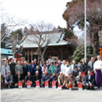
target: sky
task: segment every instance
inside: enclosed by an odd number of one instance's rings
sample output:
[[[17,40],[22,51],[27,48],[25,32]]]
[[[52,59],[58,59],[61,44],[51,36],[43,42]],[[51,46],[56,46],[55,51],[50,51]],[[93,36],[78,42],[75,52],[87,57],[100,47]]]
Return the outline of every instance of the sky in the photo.
[[[0,1],[1,5],[2,6],[0,7],[4,9],[0,12],[3,14],[3,13],[5,14],[6,13],[12,17],[16,18],[14,19],[16,20],[20,19],[25,21],[29,24],[33,24],[38,22],[43,21],[47,23],[47,22],[52,24],[57,28],[58,26],[62,27],[66,27],[66,22],[63,18],[62,15],[64,12],[66,8],[66,3],[72,1],[72,0],[0,0],[1,1],[3,2],[1,3]],[[77,25],[74,29],[75,36],[76,34],[78,37],[83,34],[83,30],[82,32],[78,27]],[[17,26],[16,29],[20,28],[20,27],[24,28],[24,25],[23,27],[21,26]],[[26,24],[25,26],[27,26]]]
[[[4,10],[1,12],[5,12],[14,17],[17,19],[23,19],[30,23],[35,23],[41,21],[52,23],[55,27],[61,26],[62,27],[66,27],[66,23],[62,16],[63,12],[65,11],[66,7],[65,7],[67,2],[72,1],[70,0],[2,0],[2,6]]]

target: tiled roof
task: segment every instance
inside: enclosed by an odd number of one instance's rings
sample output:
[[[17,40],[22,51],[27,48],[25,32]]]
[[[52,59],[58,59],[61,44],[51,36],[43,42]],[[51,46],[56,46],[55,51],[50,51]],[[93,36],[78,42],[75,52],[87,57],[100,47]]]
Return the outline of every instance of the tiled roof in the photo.
[[[60,32],[53,32],[55,33],[52,32],[48,34],[42,34],[42,36],[43,40],[46,36],[47,39],[50,39],[50,44],[49,42],[48,46],[55,46],[66,45],[70,42],[63,40],[64,36],[64,33]],[[17,45],[17,48],[20,48],[18,47],[23,46],[23,48],[36,48],[39,46],[35,43],[36,42],[34,41],[39,42],[39,35],[35,34],[37,35],[33,34],[29,34],[26,38],[21,44]],[[45,40],[45,41],[42,46],[42,47],[46,46],[47,40]],[[24,39],[23,37],[22,39]],[[42,41],[41,42],[42,44]]]

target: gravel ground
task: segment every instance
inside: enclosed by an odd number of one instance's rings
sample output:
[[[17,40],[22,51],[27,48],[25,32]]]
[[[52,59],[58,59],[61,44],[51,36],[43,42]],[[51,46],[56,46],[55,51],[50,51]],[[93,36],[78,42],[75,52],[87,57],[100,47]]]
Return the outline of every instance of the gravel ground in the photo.
[[[38,89],[34,88],[26,89],[28,88],[17,89],[18,88],[14,89],[2,89],[1,92],[1,102],[68,102],[66,101],[71,102],[102,102],[102,90],[92,90],[94,91],[86,90],[79,91],[77,90],[63,90],[53,89],[49,88],[49,89],[42,88]]]

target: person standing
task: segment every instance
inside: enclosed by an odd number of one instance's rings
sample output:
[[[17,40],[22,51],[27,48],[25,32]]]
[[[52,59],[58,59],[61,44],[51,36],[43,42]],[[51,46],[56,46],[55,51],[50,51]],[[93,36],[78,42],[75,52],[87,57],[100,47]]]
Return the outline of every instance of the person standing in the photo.
[[[72,63],[71,67],[72,73],[74,70],[75,66],[77,66],[76,61],[74,60],[72,61],[73,65]]]
[[[52,61],[48,70],[48,72],[51,76],[53,74],[55,66],[54,65]]]
[[[20,65],[20,61],[18,61],[16,66],[15,67],[15,73],[17,76],[18,72],[19,70],[20,72],[23,76],[23,69],[21,63]]]
[[[78,69],[77,66],[74,67],[73,75],[76,79],[77,75],[78,77],[79,71]]]
[[[27,76],[28,68],[27,61],[24,61],[23,70],[23,76],[25,79],[26,74]]]
[[[34,76],[34,71],[36,67],[36,64],[35,66],[34,61],[32,61],[28,68],[28,72],[30,72],[32,76],[33,74]]]
[[[48,69],[50,65],[48,60],[47,59],[46,64],[46,65]]]
[[[42,75],[44,75],[46,70],[48,71],[48,66],[47,68],[46,64],[45,62],[42,68]]]
[[[5,82],[5,78],[8,73],[9,71],[10,73],[10,69],[9,64],[8,66],[6,61],[4,61],[1,71],[1,75],[3,82],[3,86]]]
[[[85,59],[83,57],[82,62],[80,67],[80,71],[81,69],[82,74],[87,74],[88,68],[88,66],[86,62],[85,64]]]
[[[67,62],[65,72],[65,76],[68,77],[69,73],[73,72],[72,71],[70,66],[68,65],[70,65],[69,62]]]
[[[94,67],[94,63],[95,61],[94,57],[91,57],[91,59],[88,63],[89,68],[92,74],[94,75],[94,69],[93,71]]]
[[[13,81],[15,78],[15,69],[16,63],[14,63],[14,59],[12,59],[11,64],[10,63],[9,67],[10,65],[11,75],[13,75]]]
[[[63,64],[61,66],[61,71],[64,75],[65,74],[66,66],[66,62],[67,61],[63,60]]]
[[[41,68],[37,65],[34,71],[34,76],[35,74],[35,72],[38,71],[40,76],[42,76],[42,72]]]
[[[102,61],[100,60],[100,56],[97,56],[97,60],[94,64],[95,77],[95,81],[97,86],[98,86],[98,88],[102,87]]]
[[[20,63],[23,68],[24,62],[25,61],[21,61]]]
[[[58,74],[59,75],[61,70],[59,64],[57,62],[56,65],[54,69],[54,72],[57,76],[58,78]]]

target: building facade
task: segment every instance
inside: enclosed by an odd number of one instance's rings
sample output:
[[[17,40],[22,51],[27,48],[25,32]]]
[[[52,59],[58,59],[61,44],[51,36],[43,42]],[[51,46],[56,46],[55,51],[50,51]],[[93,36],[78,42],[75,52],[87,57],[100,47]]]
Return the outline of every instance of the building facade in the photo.
[[[48,46],[44,56],[45,61],[46,60],[50,57],[49,56],[53,57],[57,57],[59,59],[63,60],[63,59],[67,60],[71,60],[71,56],[72,56],[74,50],[73,48],[73,44],[70,42],[64,40],[64,32],[60,31],[54,31],[52,32],[51,30],[51,32],[44,34],[46,33],[42,33],[42,38],[48,38],[46,39],[41,39],[44,40],[44,44],[41,40],[41,44],[43,43],[42,47],[46,46],[46,43],[47,45],[47,47]],[[22,47],[22,52],[23,56],[29,63],[35,58],[39,60],[40,60],[40,57],[37,50],[38,48],[38,46],[37,41],[38,43],[40,39],[38,39],[38,35],[36,34],[37,35],[33,34],[31,34],[27,35],[27,36],[23,42],[18,45],[17,46],[18,49]],[[50,39],[50,43],[49,43],[47,44],[47,41],[49,39]]]

